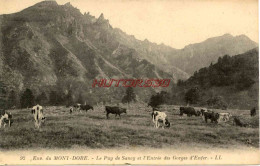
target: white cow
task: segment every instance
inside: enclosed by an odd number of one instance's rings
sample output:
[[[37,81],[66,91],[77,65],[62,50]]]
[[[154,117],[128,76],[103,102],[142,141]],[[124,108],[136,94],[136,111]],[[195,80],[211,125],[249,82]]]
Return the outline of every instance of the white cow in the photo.
[[[12,117],[11,113],[4,112],[6,111],[4,110],[0,110],[0,129],[2,126],[2,124],[5,128],[6,124],[10,125],[8,126],[11,127],[12,119],[11,121]]]
[[[165,112],[155,111],[153,111],[152,116],[154,124],[155,127],[158,128],[159,128],[159,122],[161,121],[163,123],[162,127],[164,130],[164,126],[169,127],[170,127],[170,123],[167,118],[167,116]]]
[[[75,111],[79,111],[81,114],[81,109],[80,109],[82,104],[78,103],[76,104],[71,107],[70,108],[70,113],[74,112]]]
[[[219,115],[219,121],[223,121],[224,122],[229,121],[229,120],[232,115],[229,113],[218,113]]]
[[[32,111],[31,109],[35,122],[35,126],[38,130],[40,127],[42,122],[44,122],[46,118],[44,117],[43,112],[43,107],[37,104],[37,105],[32,108]]]

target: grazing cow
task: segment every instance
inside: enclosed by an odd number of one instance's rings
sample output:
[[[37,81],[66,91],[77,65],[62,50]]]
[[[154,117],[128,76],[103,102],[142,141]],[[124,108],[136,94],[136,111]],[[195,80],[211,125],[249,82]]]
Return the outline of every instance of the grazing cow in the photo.
[[[247,125],[242,122],[241,121],[238,117],[234,117],[233,122],[233,124],[237,125],[235,126],[246,127],[246,126]]]
[[[108,120],[110,112],[111,114],[115,114],[115,118],[118,114],[120,118],[121,118],[120,114],[125,113],[126,115],[126,109],[125,108],[115,107],[105,106],[106,116]]]
[[[182,114],[187,114],[188,117],[191,117],[192,115],[199,116],[198,112],[196,111],[195,110],[193,107],[180,107],[180,116],[184,115]]]
[[[224,121],[225,122],[229,120],[232,115],[229,113],[218,113],[219,115],[219,119],[220,121]]]
[[[158,128],[159,128],[159,122],[162,122],[163,126],[162,124],[162,127],[164,130],[164,126],[168,128],[170,127],[170,122],[168,121],[166,113],[158,111],[153,111],[152,116],[153,122],[155,123],[155,127]]]
[[[5,127],[7,123],[9,126],[10,128],[12,123],[13,123],[12,118],[12,114],[10,113],[8,113],[4,110],[0,110],[0,127],[1,129],[2,125]]]
[[[80,109],[81,104],[78,103],[72,106],[77,110],[81,110]]]
[[[75,111],[80,111],[81,113],[81,108],[82,104],[76,103],[78,104],[75,104],[71,107],[70,107],[69,111],[70,109],[70,113],[74,112]]]
[[[194,108],[195,112],[195,114],[190,115],[193,116],[191,115],[199,116],[201,115],[200,109],[196,108]]]
[[[33,115],[35,122],[35,126],[38,130],[40,127],[42,122],[44,122],[46,118],[45,118],[43,114],[43,110],[42,106],[41,106],[37,104],[37,105],[33,107],[31,111]]]
[[[256,114],[256,108],[255,107],[251,109],[250,112],[251,117],[255,116]]]
[[[216,113],[212,111],[207,110],[209,111],[205,112],[204,113],[205,122],[207,123],[207,120],[210,119],[212,124],[214,122],[217,123],[218,123],[219,115],[219,113]]]
[[[80,109],[79,107],[80,110],[85,110],[86,112],[90,109],[94,110],[92,106],[88,105],[80,105]]]
[[[195,109],[196,115],[194,116],[200,116],[201,114],[201,113],[200,109]]]

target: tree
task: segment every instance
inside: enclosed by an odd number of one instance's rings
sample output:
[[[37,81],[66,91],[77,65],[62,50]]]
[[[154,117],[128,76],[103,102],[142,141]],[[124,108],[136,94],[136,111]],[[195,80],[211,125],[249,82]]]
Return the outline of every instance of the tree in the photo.
[[[61,100],[62,102],[61,95],[60,97],[56,91],[51,91],[49,97],[49,104],[54,105],[55,105],[61,104]]]
[[[123,103],[137,102],[136,101],[136,94],[134,92],[133,87],[127,87],[126,91],[126,95],[123,97],[122,102]]]
[[[33,94],[31,90],[27,88],[21,96],[20,100],[21,108],[25,108],[32,107],[34,104],[35,103]]]
[[[158,107],[159,105],[167,103],[170,98],[170,97],[169,93],[168,93],[164,91],[160,91],[162,92],[155,94],[157,95],[152,95],[148,104],[150,106],[154,108]]]
[[[77,98],[77,103],[84,104],[84,100],[82,94],[83,93],[79,93],[78,100]]]
[[[243,90],[248,88],[254,84],[255,82],[252,77],[249,76],[251,75],[244,73],[246,72],[242,72],[242,73],[238,75],[237,82],[236,80],[235,87],[239,90]]]
[[[180,79],[178,79],[177,84],[177,86],[180,86],[184,85],[184,81]]]
[[[185,101],[189,104],[195,104],[200,100],[200,96],[199,89],[196,87],[194,87],[190,89],[186,92],[185,97]]]
[[[7,106],[8,108],[17,107],[19,104],[17,95],[15,91],[13,90],[12,89],[9,93],[7,101]]]
[[[6,95],[7,97],[6,89],[6,85],[2,82],[0,80],[0,109],[5,109],[6,107]]]
[[[48,98],[45,92],[43,92],[38,96],[36,98],[36,103],[40,104],[41,105],[47,105],[48,103]]]
[[[72,92],[70,89],[65,97],[66,102],[66,106],[72,106],[74,103]]]
[[[226,102],[224,100],[222,96],[212,96],[211,98],[207,100],[207,104],[210,108],[211,107],[218,109],[222,109],[226,110],[228,106]]]

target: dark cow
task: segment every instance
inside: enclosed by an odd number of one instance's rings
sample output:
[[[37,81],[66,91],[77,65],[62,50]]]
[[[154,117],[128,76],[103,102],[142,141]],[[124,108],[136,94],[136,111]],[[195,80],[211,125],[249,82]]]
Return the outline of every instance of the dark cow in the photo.
[[[182,114],[187,114],[187,116],[191,117],[193,115],[198,116],[201,114],[199,113],[192,107],[180,107],[180,116],[184,115]]]
[[[13,123],[12,118],[12,114],[10,113],[8,113],[4,110],[0,110],[0,128],[1,128],[3,124],[4,128],[7,123],[9,126],[10,128],[12,123]]]
[[[251,109],[250,112],[251,117],[255,116],[256,114],[256,108],[255,107]]]
[[[85,110],[86,112],[91,109],[94,110],[93,107],[94,106],[86,105],[80,105],[80,110]]]
[[[246,127],[246,126],[247,125],[242,122],[241,121],[238,117],[234,117],[233,122],[233,124],[237,125],[235,126]]]
[[[126,115],[126,109],[125,108],[115,107],[105,106],[107,120],[109,117],[110,112],[111,114],[115,114],[115,118],[118,114],[120,118],[121,118],[120,114],[125,113]]]
[[[219,115],[219,113],[216,113],[212,111],[207,110],[209,111],[205,112],[204,113],[205,122],[207,123],[207,120],[210,119],[212,124],[214,122],[217,123],[218,123]]]

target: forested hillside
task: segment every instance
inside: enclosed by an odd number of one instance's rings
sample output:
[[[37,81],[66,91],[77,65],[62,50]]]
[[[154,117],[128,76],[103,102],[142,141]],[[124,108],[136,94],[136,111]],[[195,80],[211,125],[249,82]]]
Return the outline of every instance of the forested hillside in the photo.
[[[259,82],[258,73],[258,48],[256,48],[247,52],[243,54],[237,55],[232,57],[228,55],[223,56],[218,59],[217,63],[212,64],[208,67],[203,68],[195,72],[187,81],[183,81],[179,80],[176,86],[172,87],[173,99],[176,103],[180,102],[183,104],[190,104],[226,108],[224,107],[243,108],[250,108],[258,104],[258,86]]]

